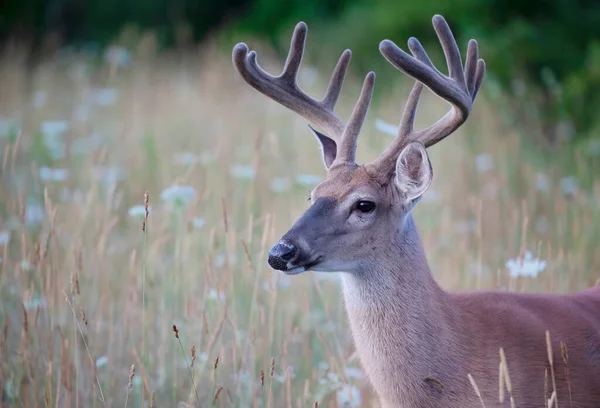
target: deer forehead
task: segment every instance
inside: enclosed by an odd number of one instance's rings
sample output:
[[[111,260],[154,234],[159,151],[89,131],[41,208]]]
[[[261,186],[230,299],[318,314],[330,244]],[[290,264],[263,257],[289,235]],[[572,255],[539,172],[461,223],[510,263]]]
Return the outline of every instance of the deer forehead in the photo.
[[[365,198],[365,196],[371,196],[374,198],[382,194],[384,190],[373,176],[367,172],[363,166],[354,168],[333,169],[328,174],[325,180],[314,189],[311,195],[313,200],[323,197],[327,197],[338,202],[342,202],[351,199],[356,199]]]

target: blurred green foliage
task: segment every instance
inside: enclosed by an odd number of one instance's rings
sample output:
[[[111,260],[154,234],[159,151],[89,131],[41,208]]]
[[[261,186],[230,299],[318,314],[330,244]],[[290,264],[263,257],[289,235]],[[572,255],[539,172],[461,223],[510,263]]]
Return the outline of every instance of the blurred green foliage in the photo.
[[[485,90],[496,99],[510,120],[533,137],[540,136],[550,142],[579,141],[591,136],[600,140],[600,123],[596,114],[600,105],[600,2],[593,0],[423,0],[416,1],[362,0],[225,0],[217,2],[193,0],[95,0],[83,2],[79,0],[31,0],[27,2],[4,0],[0,17],[0,38],[16,33],[29,38],[40,38],[48,31],[58,31],[68,43],[96,42],[104,44],[114,39],[125,25],[132,24],[143,30],[154,30],[161,45],[169,46],[177,42],[178,30],[184,23],[190,28],[189,37],[199,41],[213,30],[224,26],[237,34],[241,31],[263,36],[282,49],[281,37],[287,39],[294,23],[302,19],[320,33],[324,47],[351,47],[354,52],[354,66],[370,69],[386,63],[378,53],[377,43],[387,37],[404,47],[409,36],[417,36],[429,50],[440,51],[431,24],[431,17],[438,12],[446,17],[462,46],[470,38],[477,38],[488,67]]]

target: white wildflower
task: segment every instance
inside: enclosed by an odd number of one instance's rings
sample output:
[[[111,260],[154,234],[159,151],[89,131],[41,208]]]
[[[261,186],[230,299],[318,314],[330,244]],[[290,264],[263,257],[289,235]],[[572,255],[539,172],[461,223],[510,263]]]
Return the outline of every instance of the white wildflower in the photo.
[[[220,268],[224,267],[227,260],[228,260],[231,265],[235,265],[237,262],[237,258],[235,254],[230,254],[228,258],[225,254],[221,253],[220,255],[219,253],[215,259],[214,264],[216,268]]]
[[[128,66],[132,60],[130,52],[126,48],[119,46],[110,46],[106,51],[104,57],[106,62],[111,65],[115,66],[120,67]]]
[[[550,188],[550,184],[547,176],[541,173],[537,173],[536,176],[536,189],[539,191],[546,191]]]
[[[233,165],[230,167],[230,171],[231,175],[238,179],[249,180],[253,179],[255,176],[255,171],[253,167],[249,165]]]
[[[98,368],[103,366],[107,364],[109,360],[107,356],[100,356],[96,361],[96,367]]]
[[[576,178],[574,177],[565,177],[560,180],[560,187],[564,195],[573,195],[577,192],[578,188],[578,182]]]
[[[319,184],[322,180],[321,176],[315,175],[305,174],[301,174],[296,176],[296,183],[307,186],[313,186]]]
[[[113,88],[98,88],[92,90],[91,93],[90,98],[93,103],[99,106],[108,106],[112,105],[117,101],[118,95],[118,90]]]
[[[243,370],[243,369],[236,373],[235,372],[231,374],[230,378],[234,381],[238,381],[242,383],[246,383],[249,382],[250,378],[250,373],[246,370]]]
[[[38,204],[33,203],[29,203],[26,207],[25,216],[25,220],[28,225],[33,225],[38,224],[44,221],[46,213],[44,207]]]
[[[527,251],[523,258],[510,259],[506,262],[506,266],[509,270],[511,278],[522,276],[529,277],[535,277],[546,268],[546,261],[534,258],[531,252]]]
[[[39,176],[42,181],[55,181],[59,182],[64,181],[68,179],[69,173],[67,169],[57,168],[50,168],[43,165],[39,170]]]
[[[168,202],[183,206],[187,204],[196,194],[196,190],[192,186],[184,185],[179,185],[175,184],[161,191],[160,196],[162,200]]]
[[[289,180],[286,178],[277,177],[277,178],[272,179],[270,183],[270,187],[272,191],[277,193],[284,192],[288,190],[289,190],[290,186]]]
[[[46,105],[48,98],[47,92],[43,90],[38,90],[33,93],[31,105],[36,108],[40,108]]]
[[[282,374],[274,373],[273,378],[274,380],[280,383],[284,383],[286,378],[286,374],[289,374],[290,378],[292,379],[296,377],[296,375],[292,366],[287,366]]]
[[[40,126],[40,131],[42,134],[43,143],[48,149],[52,159],[56,160],[64,158],[65,154],[65,145],[62,137],[64,132],[68,130],[69,126],[66,121],[45,121]]]
[[[362,404],[362,400],[360,390],[356,386],[352,385],[344,384],[340,390],[336,393],[337,399],[337,403],[339,407],[347,408],[351,408],[360,407]]]
[[[105,187],[110,187],[116,184],[117,182],[125,179],[125,171],[121,167],[117,166],[95,166],[92,170],[92,175],[93,179],[98,181],[102,181]]]
[[[40,131],[45,135],[59,135],[65,133],[69,129],[69,125],[67,121],[61,120],[56,120],[54,121],[45,121],[40,124]]]
[[[192,224],[195,229],[198,230],[202,229],[206,223],[204,218],[198,217],[193,217],[192,220]]]
[[[384,120],[377,118],[375,121],[375,125],[376,129],[382,132],[395,137],[397,136],[399,131],[399,127],[386,122]]]
[[[339,376],[337,373],[333,372],[329,372],[328,374],[327,372],[327,378],[330,382],[335,383],[339,383]]]
[[[347,367],[344,371],[346,377],[351,378],[355,378],[357,379],[364,378],[364,374],[363,371],[357,368]]]
[[[7,245],[10,241],[11,236],[11,232],[8,230],[4,230],[0,231],[0,245]]]
[[[143,205],[135,205],[128,210],[128,214],[133,217],[145,217],[146,211],[145,206]],[[148,210],[148,212],[151,213],[151,208],[149,205]]]
[[[209,293],[208,295],[209,299],[216,300],[220,303],[224,303],[226,299],[226,296],[224,292],[213,288],[209,288]]]
[[[197,154],[190,152],[181,152],[183,153],[179,153],[175,154],[175,162],[179,164],[187,165],[191,165],[199,162],[199,158]]]
[[[494,164],[492,156],[488,154],[480,154],[475,157],[475,165],[477,172],[482,173],[488,172],[494,169]]]
[[[44,309],[47,307],[47,303],[45,299],[46,298],[42,298],[36,297],[34,299],[28,300],[23,303],[24,308],[28,311],[31,310],[36,310],[37,308]]]

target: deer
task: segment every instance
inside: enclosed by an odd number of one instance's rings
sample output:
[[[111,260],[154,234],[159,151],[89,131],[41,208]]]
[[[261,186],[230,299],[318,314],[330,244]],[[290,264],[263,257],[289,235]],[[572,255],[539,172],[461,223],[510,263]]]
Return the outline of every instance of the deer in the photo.
[[[475,40],[469,40],[464,67],[456,40],[446,20],[441,15],[434,15],[432,22],[448,65],[448,76],[435,67],[421,43],[412,36],[408,42],[409,54],[387,39],[379,43],[379,51],[392,66],[415,81],[400,118],[398,134],[376,160],[360,165],[356,163],[357,140],[371,102],[375,81],[374,71],[366,75],[357,101],[346,123],[334,114],[351,56],[350,49],[343,51],[335,67],[324,97],[318,101],[299,88],[297,78],[304,52],[308,26],[302,21],[296,25],[283,71],[278,77],[270,74],[258,65],[256,52],[240,41],[233,49],[232,62],[244,81],[256,90],[309,121],[309,127],[319,144],[327,176],[311,191],[309,207],[268,252],[269,267],[291,276],[305,272],[340,273],[344,302],[357,355],[382,407],[422,408],[427,407],[461,408],[480,407],[536,407],[558,406],[585,408],[600,407],[600,286],[590,287],[575,293],[557,294],[514,292],[499,289],[452,292],[441,289],[432,275],[412,212],[432,182],[433,172],[427,149],[456,131],[468,118],[483,81],[486,68]],[[421,130],[413,129],[417,107],[424,86],[449,104],[450,110],[436,122]],[[501,372],[500,352],[504,352],[506,377]]]

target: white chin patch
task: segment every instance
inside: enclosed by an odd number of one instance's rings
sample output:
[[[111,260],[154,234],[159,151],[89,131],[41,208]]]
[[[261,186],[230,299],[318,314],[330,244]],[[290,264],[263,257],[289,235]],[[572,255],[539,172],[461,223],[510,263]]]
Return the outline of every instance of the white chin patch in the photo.
[[[301,273],[305,271],[305,267],[303,266],[299,266],[301,267],[296,267],[283,272],[286,274],[289,275],[295,275]]]

